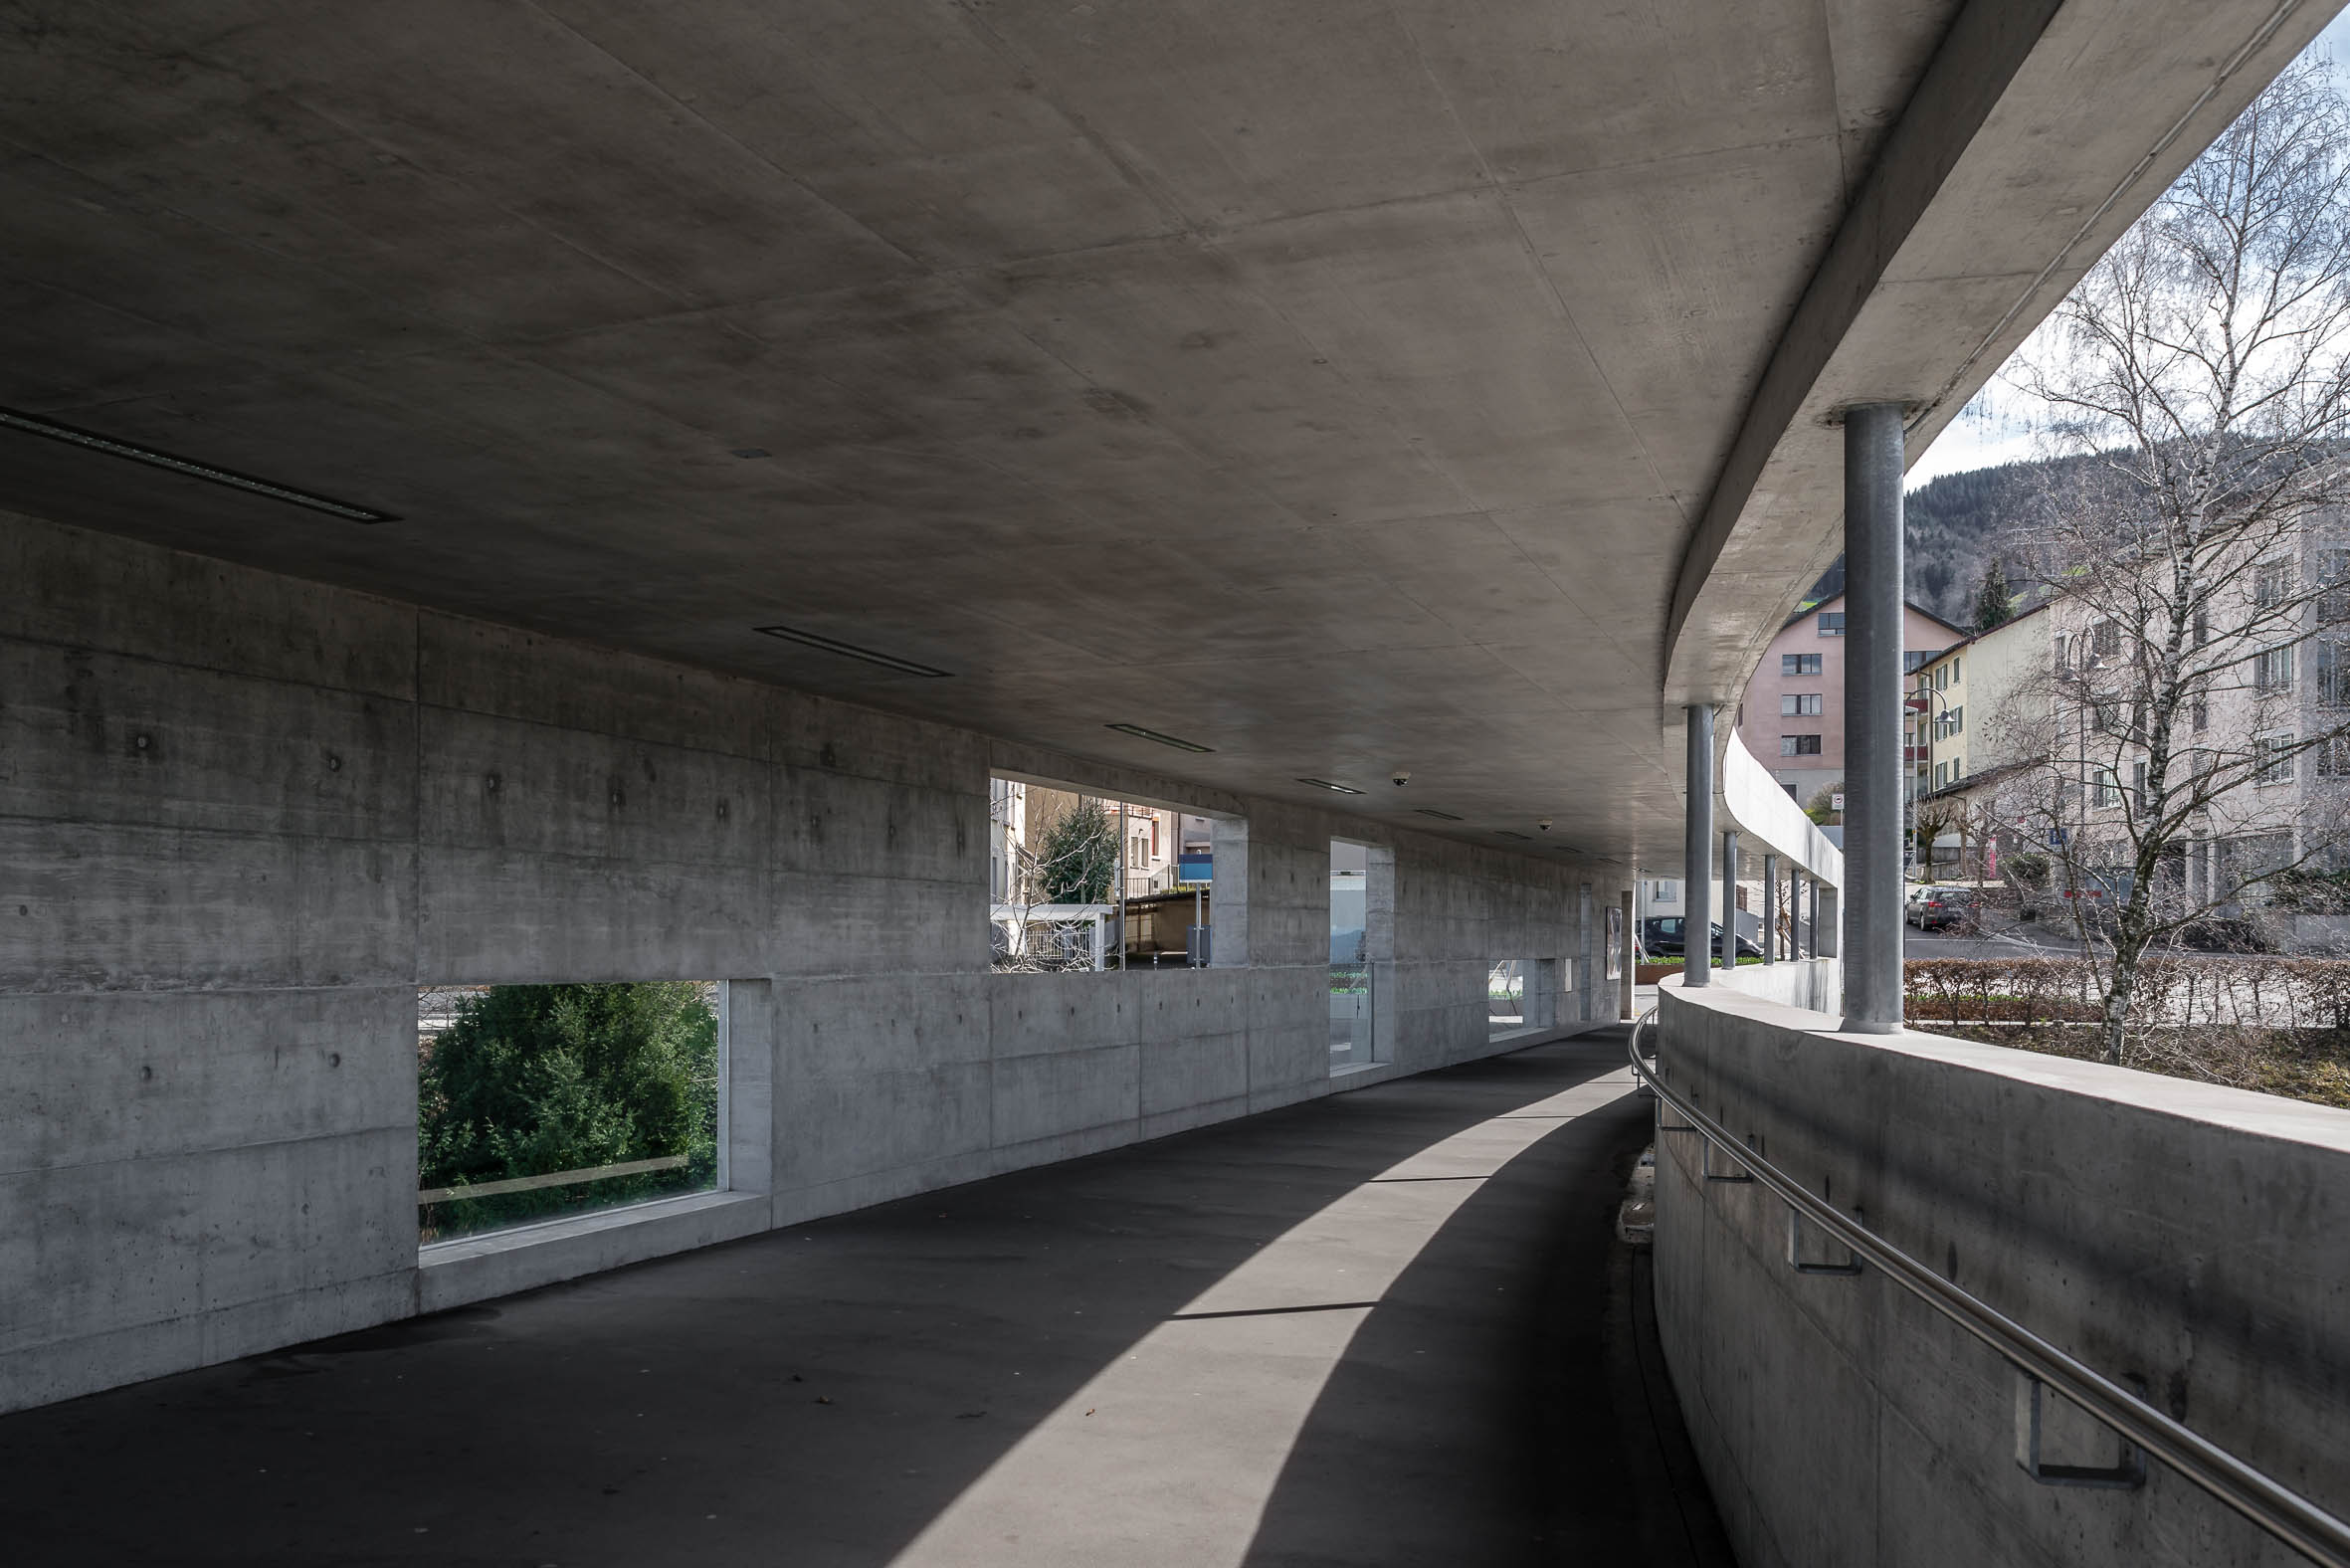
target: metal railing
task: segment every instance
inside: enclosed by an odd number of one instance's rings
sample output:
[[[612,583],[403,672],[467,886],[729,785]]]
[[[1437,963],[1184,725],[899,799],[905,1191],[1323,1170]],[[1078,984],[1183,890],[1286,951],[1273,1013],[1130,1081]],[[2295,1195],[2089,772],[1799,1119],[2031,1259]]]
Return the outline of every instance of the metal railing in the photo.
[[[2037,1440],[2041,1386],[2051,1387],[2118,1435],[2132,1451],[2114,1470],[2025,1467],[2037,1479],[2075,1484],[2128,1484],[2133,1464],[2142,1474],[2142,1456],[2155,1458],[2219,1501],[2325,1568],[2350,1568],[2350,1525],[2208,1441],[2144,1400],[1978,1299],[1799,1184],[1752,1147],[1662,1080],[1662,1060],[1654,1070],[1641,1055],[1641,1037],[1658,1012],[1653,1006],[1635,1024],[1628,1041],[1634,1075],[1684,1120],[1660,1131],[1695,1133],[1707,1142],[1707,1176],[1714,1181],[1741,1179],[1711,1172],[1711,1150],[1718,1146],[1755,1182],[1766,1187],[1789,1206],[1789,1262],[1799,1273],[1856,1275],[1870,1265],[2000,1355],[2033,1384],[2033,1433]],[[1855,1258],[1850,1266],[1803,1265],[1796,1258],[1798,1217],[1837,1239]]]

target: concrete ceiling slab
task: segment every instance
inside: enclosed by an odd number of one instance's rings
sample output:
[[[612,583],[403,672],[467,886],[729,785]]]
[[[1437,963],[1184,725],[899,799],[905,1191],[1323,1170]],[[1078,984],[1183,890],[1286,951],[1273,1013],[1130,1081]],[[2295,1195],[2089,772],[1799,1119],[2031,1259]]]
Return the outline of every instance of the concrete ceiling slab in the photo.
[[[367,528],[28,437],[0,435],[0,505],[507,623],[768,679],[1240,790],[1333,803],[1298,775],[1357,784],[1345,807],[1490,843],[1544,815],[1558,825],[1532,852],[1677,861],[1677,719],[1659,697],[1730,693],[1833,535],[1834,452],[1813,405],[1860,381],[1953,387],[2086,257],[2063,213],[2121,182],[2163,114],[2202,126],[2330,10],[2275,25],[2224,91],[2206,92],[2271,0],[2021,3],[1945,0],[1628,0],[1607,4],[1032,0],[815,0],[783,10],[749,0],[433,0],[353,11],[272,0],[18,0],[0,81],[0,402],[400,514]],[[932,681],[756,634],[779,622],[952,672]],[[1102,727],[1139,722],[1217,749],[1180,754]]]

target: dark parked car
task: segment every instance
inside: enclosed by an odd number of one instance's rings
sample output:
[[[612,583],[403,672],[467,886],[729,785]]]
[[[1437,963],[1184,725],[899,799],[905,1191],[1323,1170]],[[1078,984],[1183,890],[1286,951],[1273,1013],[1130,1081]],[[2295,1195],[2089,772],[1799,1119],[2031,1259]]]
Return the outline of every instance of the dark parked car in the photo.
[[[1955,925],[1972,925],[1979,919],[1982,904],[1973,889],[1948,885],[1925,885],[1911,888],[1907,898],[1904,913],[1908,922],[1917,925],[1921,931],[1931,931]]]
[[[1685,919],[1677,916],[1653,917],[1643,921],[1643,949],[1651,956],[1684,956]],[[1762,957],[1761,948],[1753,941],[1740,934],[1735,951],[1739,957]],[[1709,954],[1718,954],[1722,931],[1718,922],[1710,925]]]

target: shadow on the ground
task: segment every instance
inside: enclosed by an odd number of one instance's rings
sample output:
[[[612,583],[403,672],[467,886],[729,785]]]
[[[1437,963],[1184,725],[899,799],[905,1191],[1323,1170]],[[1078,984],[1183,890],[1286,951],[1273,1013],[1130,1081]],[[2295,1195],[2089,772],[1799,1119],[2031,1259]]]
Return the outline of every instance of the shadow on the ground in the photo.
[[[1381,1170],[1457,1131],[1614,1070],[1609,1047],[1537,1049],[1077,1161],[994,1179],[513,1297],[0,1418],[0,1535],[16,1568],[65,1563],[781,1563],[881,1568],[1043,1418],[1145,1334],[1275,1238]],[[1345,1560],[1315,1545],[1314,1492],[1334,1479],[1361,1495],[1389,1475],[1340,1438],[1376,1413],[1381,1371],[1404,1347],[1458,1253],[1491,1226],[1552,1225],[1559,1209],[1594,1210],[1629,1125],[1619,1116],[1564,1123],[1459,1214],[1378,1309],[1329,1386],[1264,1522],[1262,1562]],[[1443,1345],[1449,1374],[1477,1380],[1506,1434],[1542,1430],[1546,1403],[1578,1399],[1572,1382],[1515,1365],[1547,1314],[1589,1317],[1605,1272],[1572,1224],[1526,1284],[1524,1303]],[[1555,1482],[1531,1450],[1493,1459],[1516,1488]],[[1381,1505],[1342,1532],[1347,1541],[1390,1511]],[[1448,1549],[1423,1561],[1487,1561]],[[1449,1441],[1489,1442],[1459,1423]]]
[[[1381,1563],[1523,1565],[1596,1562],[1675,1568],[1731,1568],[1659,1366],[1641,1361],[1632,1256],[1615,1238],[1614,1219],[1631,1166],[1650,1138],[1652,1100],[1633,1093],[1574,1118],[1503,1165],[1457,1210],[1364,1321],[1297,1439],[1247,1558],[1249,1568]],[[1622,1060],[1622,1030],[1554,1049],[1606,1052],[1609,1067]],[[1442,1475],[1448,1490],[1432,1500],[1431,1477]]]

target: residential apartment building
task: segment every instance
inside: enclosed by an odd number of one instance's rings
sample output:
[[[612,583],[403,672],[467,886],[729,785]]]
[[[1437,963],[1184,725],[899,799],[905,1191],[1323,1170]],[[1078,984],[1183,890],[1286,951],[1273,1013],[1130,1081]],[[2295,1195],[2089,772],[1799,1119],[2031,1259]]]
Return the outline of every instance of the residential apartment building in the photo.
[[[1844,668],[1845,597],[1839,595],[1791,616],[1774,638],[1749,685],[1738,714],[1738,733],[1747,748],[1799,802],[1808,805],[1816,794],[1842,780],[1845,772]],[[1965,632],[1913,604],[1904,605],[1905,668],[1912,670],[1964,638]]]
[[[1939,841],[1934,855],[1920,847],[1914,863],[1923,869],[1947,861],[1964,876],[1997,876],[1997,837],[1988,829],[1990,794],[2011,770],[2039,754],[2037,705],[2046,702],[2056,619],[2045,604],[1990,630],[1964,639],[1918,665],[1904,714],[1904,741],[1915,811],[1928,839]]]
[[[2016,704],[2032,699],[2051,666],[2053,621],[2045,604],[1995,628],[1966,638],[1921,663],[1915,671],[1905,730],[1917,791],[1927,793],[1965,784],[1971,778],[2021,759],[2030,749]]]
[[[2069,845],[2111,893],[2125,886],[2130,815],[2147,802],[2147,716],[2129,672],[2142,636],[2076,601],[2061,598],[1923,664],[1910,702],[1919,818],[1946,840],[1954,827],[1970,842],[1971,873],[1996,876],[1997,857],[1981,855],[1988,841],[2012,850]],[[2350,540],[2331,522],[2310,528],[2214,598],[2189,635],[2198,646],[2219,645],[2220,675],[2178,714],[2172,738],[2174,791],[2194,774],[2220,770],[2239,780],[2196,812],[2170,870],[2194,901],[2234,909],[2266,901],[2266,889],[2244,901],[2235,892],[2246,881],[2287,865],[2325,872],[2350,870]]]

